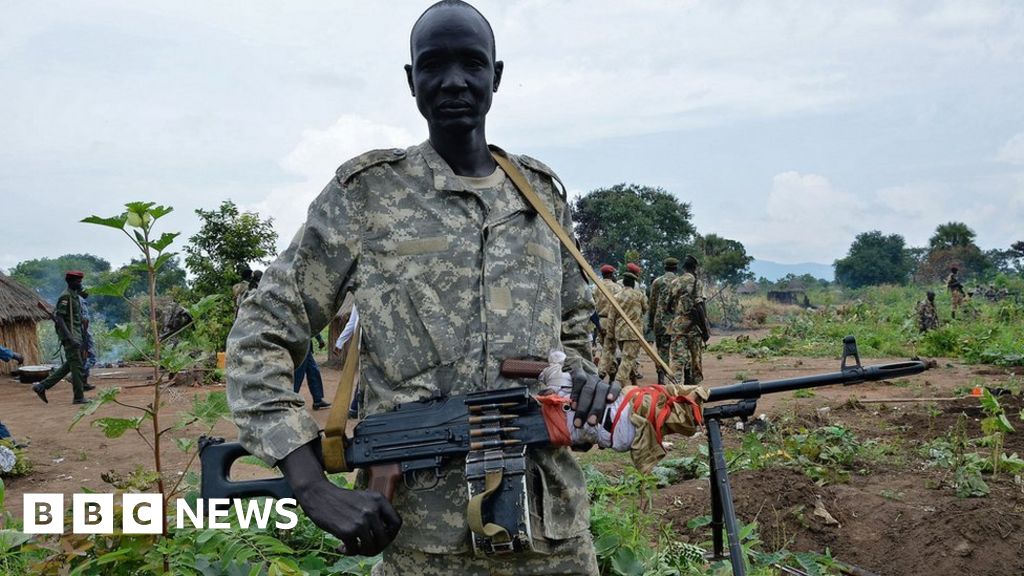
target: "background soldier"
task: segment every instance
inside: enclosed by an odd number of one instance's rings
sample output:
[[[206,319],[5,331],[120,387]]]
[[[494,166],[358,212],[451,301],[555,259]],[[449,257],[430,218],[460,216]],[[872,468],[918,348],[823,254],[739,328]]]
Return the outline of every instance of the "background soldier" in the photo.
[[[616,362],[617,345],[614,325],[610,317],[614,309],[605,297],[602,291],[596,290],[595,295],[597,312],[600,321],[599,336],[599,343],[601,347],[600,360],[598,371],[599,375],[603,378],[607,376],[613,378],[617,371]],[[617,295],[624,287],[615,280],[615,267],[605,263],[600,269],[602,276],[601,281],[612,295]]]
[[[683,272],[673,280],[670,289],[670,310],[673,315],[667,332],[672,336],[671,353],[671,365],[677,384],[697,385],[703,381],[702,366],[702,354],[703,342],[700,331],[690,316],[693,307],[704,299],[703,285],[697,277],[697,259],[691,255],[687,255],[683,262]]]
[[[951,296],[951,315],[954,320],[957,312],[964,302],[964,288],[958,278],[958,267],[951,267],[949,275],[946,280],[946,284]]]
[[[938,317],[934,302],[935,294],[933,291],[928,291],[925,299],[918,302],[916,309],[919,331],[923,333],[938,327]]]
[[[530,448],[526,453],[528,472],[534,476],[541,534],[554,544],[550,554],[473,555],[466,516],[468,501],[465,461],[446,461],[436,475],[408,477],[397,485],[393,505],[378,492],[342,489],[325,478],[320,451],[320,427],[291,388],[292,367],[306,354],[311,336],[331,321],[347,292],[353,292],[361,323],[360,372],[364,416],[424,398],[529,384],[539,393],[540,382],[506,378],[499,371],[503,358],[547,358],[552,349],[563,349],[567,365],[582,377],[573,379],[572,404],[580,418],[593,426],[619,391],[598,379],[588,335],[593,305],[579,267],[497,164],[485,136],[485,118],[501,79],[503,64],[496,60],[492,28],[480,13],[464,2],[443,1],[428,8],[413,27],[410,42],[411,64],[406,67],[408,85],[428,126],[429,140],[406,149],[370,151],[343,164],[308,210],[308,219],[288,247],[268,269],[258,289],[244,300],[228,340],[228,399],[246,449],[281,469],[301,507],[316,525],[341,539],[348,554],[383,555],[373,574],[567,574],[597,576],[598,566],[589,530],[588,495],[581,468],[566,447]],[[526,178],[563,228],[572,233],[571,211],[556,175],[546,165],[525,156],[507,156],[513,168]]]
[[[65,276],[67,290],[58,298],[53,315],[56,331],[64,351],[65,359],[64,363],[44,380],[33,386],[33,390],[44,402],[48,402],[45,392],[71,372],[74,397],[73,404],[84,404],[88,402],[84,395],[83,363],[85,352],[83,341],[83,327],[82,304],[79,294],[82,288],[83,273],[79,271],[68,271]]]
[[[635,374],[637,360],[641,347],[638,337],[629,327],[621,315],[616,314],[613,309],[612,316],[616,340],[622,355],[618,373],[629,378],[631,384],[636,385],[638,378]],[[616,296],[616,300],[627,318],[636,326],[640,326],[648,307],[648,300],[644,292],[636,288],[637,275],[627,271],[623,276],[623,288]]]
[[[669,288],[673,280],[677,275],[678,259],[671,257],[664,260],[665,273],[654,280],[651,285],[649,303],[648,326],[654,334],[658,355],[667,362],[670,357],[671,336],[666,333],[667,327],[671,319],[671,315],[667,309],[669,302]],[[664,384],[664,371],[658,366],[657,375],[659,384]]]

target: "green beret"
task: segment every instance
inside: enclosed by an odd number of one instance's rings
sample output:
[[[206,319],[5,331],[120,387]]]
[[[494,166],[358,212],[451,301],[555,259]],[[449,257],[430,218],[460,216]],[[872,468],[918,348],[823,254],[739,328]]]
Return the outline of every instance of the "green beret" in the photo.
[[[679,262],[677,258],[673,257],[669,257],[665,259],[663,263],[667,267],[677,266]]]
[[[630,272],[626,272],[622,274],[622,278],[632,280],[635,282],[638,278],[634,273]]]

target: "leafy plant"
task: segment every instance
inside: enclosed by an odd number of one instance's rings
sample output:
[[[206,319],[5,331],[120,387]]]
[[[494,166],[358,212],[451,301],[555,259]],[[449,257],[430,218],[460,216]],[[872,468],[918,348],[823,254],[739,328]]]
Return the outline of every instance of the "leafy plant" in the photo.
[[[991,467],[993,476],[998,475],[1005,436],[1006,434],[1014,431],[997,398],[986,388],[982,388],[981,407],[987,415],[981,422],[982,431],[986,435],[983,440],[990,448]]]

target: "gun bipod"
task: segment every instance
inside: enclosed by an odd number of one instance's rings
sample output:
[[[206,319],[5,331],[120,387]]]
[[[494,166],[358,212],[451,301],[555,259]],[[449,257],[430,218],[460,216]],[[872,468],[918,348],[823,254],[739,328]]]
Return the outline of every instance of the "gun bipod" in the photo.
[[[757,399],[745,399],[735,403],[705,408],[703,414],[708,437],[712,509],[712,520],[711,524],[713,548],[712,560],[724,560],[722,530],[724,524],[728,538],[729,556],[734,576],[745,576],[745,565],[739,535],[739,529],[728,476],[721,431],[721,420],[725,419],[738,418],[744,422],[756,412]]]

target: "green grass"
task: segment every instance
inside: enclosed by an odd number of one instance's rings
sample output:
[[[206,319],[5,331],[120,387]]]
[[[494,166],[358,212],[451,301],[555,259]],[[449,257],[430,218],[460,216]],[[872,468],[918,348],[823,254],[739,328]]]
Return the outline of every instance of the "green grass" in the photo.
[[[951,319],[949,297],[939,286],[929,287],[938,293],[936,300],[942,324],[939,328],[922,335],[916,329],[915,303],[923,297],[927,287],[878,286],[851,292],[845,304],[824,306],[816,310],[797,312],[789,315],[764,338],[754,341],[739,341],[729,337],[709,348],[711,352],[739,353],[750,357],[791,356],[836,357],[842,352],[842,339],[849,334],[855,336],[862,357],[907,357],[919,355],[930,357],[949,357],[969,363],[984,363],[1008,366],[1024,366],[1024,305],[1011,301],[995,303],[977,300],[955,320]]]

